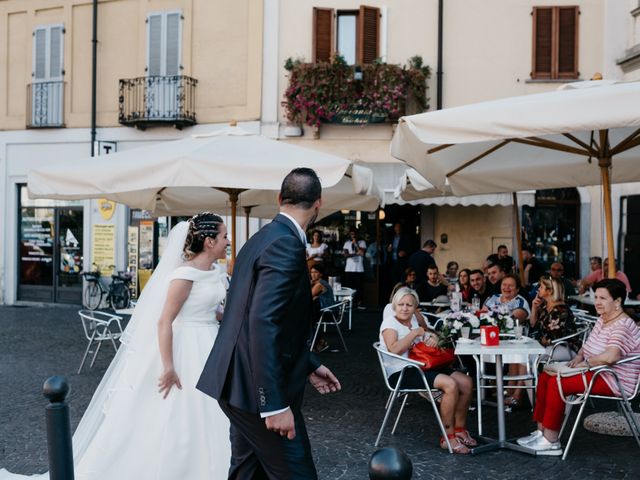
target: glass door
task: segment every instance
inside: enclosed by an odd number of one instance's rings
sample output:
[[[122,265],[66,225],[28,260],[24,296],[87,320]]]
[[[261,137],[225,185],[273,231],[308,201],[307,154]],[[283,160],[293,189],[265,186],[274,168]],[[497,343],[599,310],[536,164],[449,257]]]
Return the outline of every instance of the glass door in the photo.
[[[83,270],[83,209],[78,207],[69,208],[57,207],[56,211],[57,221],[57,247],[56,296],[55,301],[62,303],[81,303],[82,291],[82,278],[79,273]]]
[[[18,300],[50,302],[54,301],[53,286],[55,222],[55,208],[22,207],[20,211],[19,228],[19,265]]]

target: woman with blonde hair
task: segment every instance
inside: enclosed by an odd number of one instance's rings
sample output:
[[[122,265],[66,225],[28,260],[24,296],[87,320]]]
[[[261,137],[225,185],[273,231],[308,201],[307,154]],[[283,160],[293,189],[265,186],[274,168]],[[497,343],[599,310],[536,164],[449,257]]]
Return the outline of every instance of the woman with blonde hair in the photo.
[[[468,454],[477,443],[471,436],[466,428],[467,415],[472,396],[473,380],[468,376],[451,368],[446,367],[427,370],[423,372],[430,386],[441,390],[443,394],[440,403],[440,413],[450,444],[455,454]],[[427,326],[424,320],[420,321],[414,315],[419,302],[418,294],[410,288],[402,287],[395,294],[392,300],[394,315],[384,318],[380,327],[380,347],[384,350],[408,358],[409,350],[415,342],[423,341],[430,346],[438,346],[438,335]],[[385,359],[385,369],[390,385],[395,386],[405,365],[402,361],[394,359]],[[406,370],[402,380],[402,388],[424,389],[423,378],[415,368]],[[448,448],[445,439],[441,437],[440,446],[444,449]]]

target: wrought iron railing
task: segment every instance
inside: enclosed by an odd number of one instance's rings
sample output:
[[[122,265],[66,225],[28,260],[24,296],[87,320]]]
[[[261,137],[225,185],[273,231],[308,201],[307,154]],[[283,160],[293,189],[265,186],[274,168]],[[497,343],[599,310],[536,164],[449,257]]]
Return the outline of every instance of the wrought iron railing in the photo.
[[[119,122],[124,125],[135,126],[143,129],[150,125],[171,124],[179,128],[196,124],[195,101],[195,91],[197,80],[187,76],[148,76],[129,79],[120,79],[119,84]]]
[[[64,127],[64,93],[65,87],[63,81],[34,82],[27,86],[27,128],[57,128]]]

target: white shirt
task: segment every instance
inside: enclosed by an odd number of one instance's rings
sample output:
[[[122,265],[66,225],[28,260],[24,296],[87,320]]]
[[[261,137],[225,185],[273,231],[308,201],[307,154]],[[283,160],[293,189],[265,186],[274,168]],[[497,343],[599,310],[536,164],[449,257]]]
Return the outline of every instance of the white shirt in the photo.
[[[407,327],[399,322],[394,316],[384,318],[380,326],[379,335],[380,346],[383,351],[388,351],[383,335],[383,332],[388,329],[396,330],[398,336],[396,340],[400,340],[410,334],[411,330],[418,327],[419,325],[415,316],[412,317],[411,322],[411,328]],[[384,359],[384,363],[385,371],[388,377],[397,372],[399,372],[407,364],[399,360],[385,356]],[[408,350],[399,355],[408,359]]]
[[[354,256],[346,258],[345,268],[345,272],[364,272],[363,256],[359,255]],[[366,243],[362,240],[357,241],[355,244],[350,240],[348,240],[344,243],[343,250],[352,253],[357,253],[359,249],[366,249]]]

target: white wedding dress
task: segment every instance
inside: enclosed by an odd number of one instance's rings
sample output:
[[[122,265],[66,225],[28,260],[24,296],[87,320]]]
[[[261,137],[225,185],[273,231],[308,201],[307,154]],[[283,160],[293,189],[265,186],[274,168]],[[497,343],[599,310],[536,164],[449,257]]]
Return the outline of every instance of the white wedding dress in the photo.
[[[225,296],[224,273],[219,269],[204,271],[180,264],[179,255],[186,233],[185,225],[179,224],[172,232],[162,261],[142,295],[123,337],[123,343],[95,393],[74,435],[75,480],[214,480],[227,478],[230,460],[229,422],[215,400],[198,391],[195,387],[218,332],[216,309]],[[193,280],[192,290],[173,324],[173,351],[174,365],[182,385],[181,391],[174,386],[165,400],[158,392],[158,379],[162,371],[156,325],[171,279]],[[0,480],[26,478],[0,470]],[[28,478],[48,478],[48,474]],[[168,248],[173,243],[173,254]]]

